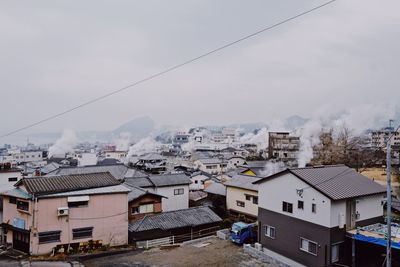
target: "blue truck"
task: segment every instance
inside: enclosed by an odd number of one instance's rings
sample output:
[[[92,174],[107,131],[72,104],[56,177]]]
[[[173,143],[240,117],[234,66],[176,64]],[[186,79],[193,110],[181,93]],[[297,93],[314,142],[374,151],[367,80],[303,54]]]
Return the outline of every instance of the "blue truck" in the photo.
[[[257,223],[253,223],[249,224],[242,222],[235,222],[232,226],[230,233],[230,240],[233,242],[241,245],[241,244],[253,242],[257,240]]]

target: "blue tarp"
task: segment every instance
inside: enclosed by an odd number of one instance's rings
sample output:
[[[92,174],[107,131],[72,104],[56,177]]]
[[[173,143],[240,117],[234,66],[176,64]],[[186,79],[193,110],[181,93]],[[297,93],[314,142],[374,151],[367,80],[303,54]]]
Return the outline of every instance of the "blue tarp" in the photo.
[[[353,238],[357,240],[374,244],[384,246],[388,245],[387,244],[387,240],[383,238],[378,238],[365,236],[360,234],[355,234],[354,236],[353,234]],[[392,241],[392,248],[396,249],[400,249],[400,243]]]

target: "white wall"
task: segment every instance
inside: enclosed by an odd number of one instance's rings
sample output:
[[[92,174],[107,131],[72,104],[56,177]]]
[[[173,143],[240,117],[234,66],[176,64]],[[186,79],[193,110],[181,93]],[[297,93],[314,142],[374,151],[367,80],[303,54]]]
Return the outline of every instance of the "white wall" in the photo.
[[[191,177],[191,179],[192,183],[189,186],[190,190],[204,190],[204,181],[210,178],[206,177],[208,176],[202,175],[195,175],[197,176]],[[196,182],[197,180],[197,184]]]
[[[0,192],[4,192],[10,190],[11,190],[14,188],[14,184],[22,178],[22,175],[20,171],[10,172],[2,172],[4,171],[0,172]],[[17,179],[17,181],[13,181],[9,182],[9,178],[13,178],[11,177],[16,177]]]
[[[384,197],[383,193],[382,195],[376,195],[364,197],[357,198],[356,201],[356,210],[360,215],[360,217],[356,221],[360,221],[376,217],[383,216],[383,210],[382,201]]]
[[[226,198],[227,208],[228,210],[232,210],[239,211],[237,212],[248,214],[257,217],[258,215],[258,206],[257,204],[253,204],[253,200],[252,196],[250,200],[246,200],[246,194],[249,195],[254,196],[258,196],[258,192],[232,187],[227,186],[227,193]],[[237,205],[237,201],[241,201],[245,203],[245,207],[241,207]]]
[[[259,191],[259,207],[282,214],[327,227],[330,227],[331,223],[331,200],[293,175],[289,173],[260,184]],[[282,200],[293,204],[293,213],[282,212]],[[304,201],[304,209],[302,210],[297,207],[298,200]],[[313,213],[311,209],[313,203],[317,204],[316,213]],[[303,193],[302,197],[298,196],[296,189],[303,189]]]
[[[176,210],[185,209],[189,208],[189,185],[180,185],[176,186],[162,187],[157,187],[154,192],[163,196],[168,197],[166,198],[162,198],[162,211],[171,211]],[[180,195],[174,195],[174,189],[184,188],[184,194]]]

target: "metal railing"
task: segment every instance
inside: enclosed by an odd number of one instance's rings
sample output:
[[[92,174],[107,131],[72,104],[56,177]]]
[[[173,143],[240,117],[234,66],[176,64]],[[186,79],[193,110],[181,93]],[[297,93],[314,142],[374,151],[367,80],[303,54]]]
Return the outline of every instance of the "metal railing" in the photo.
[[[212,235],[215,235],[216,233],[220,228],[219,226],[215,226],[215,227],[206,228],[198,231],[192,231],[189,233],[184,234],[171,236],[155,239],[150,240],[138,241],[136,243],[136,247],[140,248],[144,248],[148,249],[149,248],[162,246],[169,245],[179,244],[188,241]]]

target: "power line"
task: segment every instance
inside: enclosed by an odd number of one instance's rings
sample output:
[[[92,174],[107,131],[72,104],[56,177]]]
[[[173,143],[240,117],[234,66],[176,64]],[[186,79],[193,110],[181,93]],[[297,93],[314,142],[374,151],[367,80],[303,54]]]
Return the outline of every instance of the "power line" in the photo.
[[[25,126],[9,132],[0,136],[0,138],[3,138],[24,130],[28,129],[66,114],[83,107],[99,101],[106,98],[126,90],[143,83],[163,75],[191,63],[229,47],[246,40],[272,29],[310,13],[321,8],[330,4],[337,0],[331,0],[294,16],[290,17],[272,25],[266,27],[260,30],[245,36],[241,38],[209,51],[205,53],[181,63],[154,74],[131,84],[116,90],[83,103],[79,105],[66,110]]]

